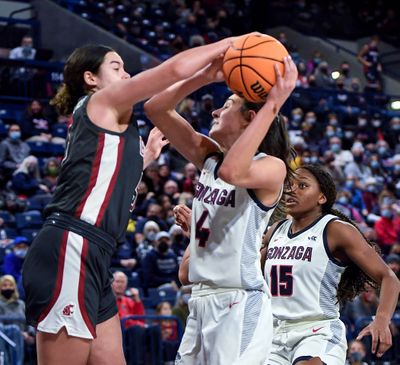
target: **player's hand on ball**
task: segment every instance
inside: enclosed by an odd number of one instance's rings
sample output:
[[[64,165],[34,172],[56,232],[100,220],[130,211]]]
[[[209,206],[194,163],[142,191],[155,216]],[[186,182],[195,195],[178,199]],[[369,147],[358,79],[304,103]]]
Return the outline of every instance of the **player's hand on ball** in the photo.
[[[223,60],[224,55],[223,54],[218,57],[211,63],[202,70],[202,75],[206,78],[209,83],[216,82],[220,82],[224,81],[224,75],[222,70],[222,66]]]
[[[192,215],[191,209],[186,206],[182,204],[178,204],[173,210],[174,215],[175,219],[175,223],[180,226],[185,233],[190,233],[191,217],[191,213]]]
[[[298,75],[297,68],[291,57],[287,56],[288,57],[284,57],[284,67],[285,69],[283,77],[277,64],[274,65],[275,72],[276,76],[276,83],[271,89],[267,98],[267,102],[272,102],[279,110],[291,93],[295,87]]]

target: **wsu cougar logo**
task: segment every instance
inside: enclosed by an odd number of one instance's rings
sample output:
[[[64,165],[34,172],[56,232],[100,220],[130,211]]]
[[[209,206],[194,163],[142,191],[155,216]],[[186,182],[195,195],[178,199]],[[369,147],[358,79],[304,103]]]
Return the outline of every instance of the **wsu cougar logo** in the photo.
[[[63,310],[62,313],[65,316],[70,316],[75,312],[73,311],[74,305],[72,304],[68,304],[70,305],[66,305]]]

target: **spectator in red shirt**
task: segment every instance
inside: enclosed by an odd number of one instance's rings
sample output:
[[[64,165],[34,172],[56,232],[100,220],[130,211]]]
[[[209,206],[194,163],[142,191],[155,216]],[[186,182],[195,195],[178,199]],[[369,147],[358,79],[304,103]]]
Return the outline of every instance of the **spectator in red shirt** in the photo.
[[[184,192],[188,192],[194,194],[195,192],[195,187],[199,179],[198,170],[195,165],[191,163],[187,163],[185,166],[184,171],[184,177],[182,181],[182,191]]]
[[[392,246],[398,242],[397,235],[395,230],[394,217],[393,219],[394,214],[393,210],[390,204],[381,204],[381,219],[377,220],[374,227],[376,231],[377,235],[378,242],[382,250],[383,254],[388,254]]]
[[[139,291],[135,288],[131,288],[127,289],[128,280],[126,274],[120,271],[116,271],[113,276],[114,276],[114,280],[112,286],[116,299],[118,310],[119,318],[122,319],[128,316],[133,315],[145,315],[144,307],[139,295]],[[144,320],[136,320],[130,319],[125,322],[125,328],[136,325],[137,326],[144,326]],[[128,291],[131,296],[125,295]]]

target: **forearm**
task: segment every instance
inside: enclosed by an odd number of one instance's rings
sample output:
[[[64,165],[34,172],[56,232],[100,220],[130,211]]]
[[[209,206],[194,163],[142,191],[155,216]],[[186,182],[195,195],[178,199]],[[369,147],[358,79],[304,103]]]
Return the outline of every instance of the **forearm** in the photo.
[[[253,158],[257,151],[259,146],[264,138],[270,127],[278,111],[277,107],[268,101],[257,114],[245,130],[228,151],[220,168],[220,172],[226,171],[235,176],[242,176],[249,171]]]
[[[146,114],[150,117],[155,114],[161,111],[161,112],[174,110],[178,103],[182,101],[186,97],[191,94],[195,91],[209,83],[209,81],[199,73],[196,74],[184,80],[178,82],[171,86],[161,93],[154,96],[148,101],[145,104],[145,108]],[[158,122],[152,120],[154,123]]]
[[[376,316],[384,319],[389,323],[392,317],[396,307],[400,291],[400,282],[392,271],[390,269],[390,272],[382,281],[379,300],[379,304],[376,312]]]
[[[187,285],[191,284],[189,280],[189,260],[190,256],[189,245],[186,249],[179,268],[179,281],[180,281],[182,285]]]

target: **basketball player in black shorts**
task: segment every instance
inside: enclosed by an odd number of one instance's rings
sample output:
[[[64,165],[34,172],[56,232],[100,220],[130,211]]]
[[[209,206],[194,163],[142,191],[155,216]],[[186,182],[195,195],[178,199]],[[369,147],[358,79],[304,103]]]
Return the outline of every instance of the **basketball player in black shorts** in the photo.
[[[143,167],[143,147],[136,122],[132,121],[132,107],[135,103],[144,100],[161,91],[181,79],[185,79],[204,67],[228,48],[233,39],[228,38],[218,42],[184,51],[156,67],[140,73],[131,78],[125,71],[122,59],[114,50],[105,46],[87,46],[76,49],[67,60],[64,71],[65,82],[53,100],[61,115],[73,115],[65,156],[62,163],[58,185],[53,199],[44,212],[47,218],[42,229],[34,241],[26,258],[23,270],[23,281],[26,294],[26,312],[28,322],[38,328],[37,343],[39,365],[125,364],[122,348],[121,332],[115,300],[111,290],[109,271],[110,259],[116,247],[117,242],[123,239],[131,210],[136,196],[136,188],[141,178]]]

